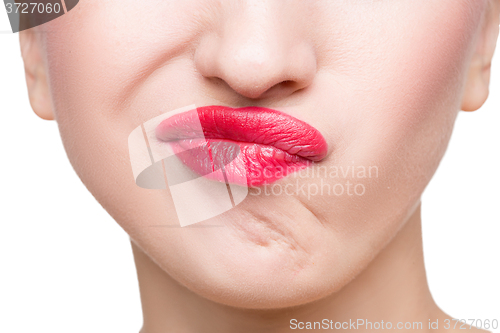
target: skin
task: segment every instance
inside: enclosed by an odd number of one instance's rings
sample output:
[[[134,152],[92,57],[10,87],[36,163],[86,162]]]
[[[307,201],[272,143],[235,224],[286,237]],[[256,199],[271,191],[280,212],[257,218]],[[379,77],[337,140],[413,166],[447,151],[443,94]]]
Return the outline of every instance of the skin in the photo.
[[[87,188],[131,237],[140,285],[144,316],[143,332],[288,332],[290,319],[347,321],[362,318],[373,321],[423,321],[425,332],[429,320],[450,318],[434,304],[426,282],[421,243],[420,197],[444,154],[459,110],[472,111],[478,109],[488,97],[490,67],[498,35],[500,0],[296,1],[216,1],[200,0],[152,1],[146,6],[136,1],[85,1],[61,18],[20,34],[31,106],[39,117],[56,120],[70,161]],[[299,184],[363,183],[364,195],[264,195],[255,191],[234,209],[191,228],[179,228],[169,190],[146,190],[136,186],[131,172],[127,143],[128,134],[143,122],[165,112],[191,104],[240,107],[254,105],[278,109],[312,125],[324,135],[329,145],[328,155],[319,166],[378,166],[378,177],[362,179],[349,176],[344,179],[316,176],[298,178]],[[289,177],[279,181],[280,185],[295,184],[297,179]],[[173,227],[153,227],[164,223]]]

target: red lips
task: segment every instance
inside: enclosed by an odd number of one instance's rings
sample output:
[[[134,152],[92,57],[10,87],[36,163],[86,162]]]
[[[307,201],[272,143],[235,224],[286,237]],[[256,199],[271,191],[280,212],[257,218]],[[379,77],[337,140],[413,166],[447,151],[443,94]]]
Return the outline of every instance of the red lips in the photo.
[[[234,108],[219,106],[208,106],[175,115],[163,121],[156,129],[156,135],[159,140],[170,143],[177,156],[183,163],[202,176],[220,181],[252,186],[269,184],[309,165],[313,161],[319,161],[325,157],[327,152],[327,143],[319,131],[306,123],[280,111],[257,107]]]

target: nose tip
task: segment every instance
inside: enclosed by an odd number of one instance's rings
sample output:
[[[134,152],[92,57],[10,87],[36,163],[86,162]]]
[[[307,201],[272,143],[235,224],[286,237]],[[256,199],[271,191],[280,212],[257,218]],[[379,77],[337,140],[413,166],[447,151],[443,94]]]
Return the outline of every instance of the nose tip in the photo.
[[[298,38],[293,38],[293,28],[280,27],[280,29],[268,27],[261,20],[259,24],[250,28],[247,23],[244,28],[231,31],[224,31],[220,35],[210,34],[203,37],[195,52],[195,66],[199,73],[206,78],[216,78],[224,81],[229,88],[239,95],[252,99],[289,95],[310,85],[314,78],[316,71],[316,60],[313,47],[305,41]]]

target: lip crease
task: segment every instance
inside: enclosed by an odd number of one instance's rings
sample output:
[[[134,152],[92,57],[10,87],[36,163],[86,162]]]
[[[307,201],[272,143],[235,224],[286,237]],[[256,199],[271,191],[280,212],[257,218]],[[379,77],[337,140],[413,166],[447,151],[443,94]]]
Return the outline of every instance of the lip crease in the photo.
[[[325,139],[317,129],[306,123],[283,112],[267,108],[257,107],[234,108],[222,106],[205,106],[170,117],[161,122],[156,129],[156,136],[158,140],[171,144],[173,151],[184,164],[197,173],[207,178],[223,182],[247,186],[259,186],[273,183],[291,173],[307,167],[312,163],[320,161],[326,156],[328,147]]]

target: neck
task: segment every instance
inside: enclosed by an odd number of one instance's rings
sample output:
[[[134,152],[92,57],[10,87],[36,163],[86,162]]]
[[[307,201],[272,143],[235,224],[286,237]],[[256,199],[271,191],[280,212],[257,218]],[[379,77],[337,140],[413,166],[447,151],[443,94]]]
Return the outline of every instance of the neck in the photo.
[[[412,327],[410,331],[426,332],[429,327],[429,319],[442,321],[448,317],[437,308],[431,296],[426,279],[423,257],[420,206],[394,238],[377,256],[364,271],[340,291],[316,302],[293,308],[270,310],[253,310],[234,308],[212,302],[198,296],[176,282],[133,243],[132,244],[138,275],[144,319],[143,333],[170,332],[265,332],[274,333],[289,332],[291,327],[302,322],[301,326],[316,322],[327,323],[334,326],[336,322],[358,322],[360,331],[376,329],[370,325],[391,322],[394,327],[398,322],[407,323],[422,322],[421,327]]]

